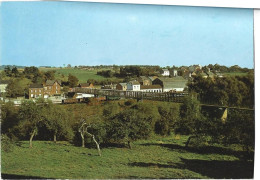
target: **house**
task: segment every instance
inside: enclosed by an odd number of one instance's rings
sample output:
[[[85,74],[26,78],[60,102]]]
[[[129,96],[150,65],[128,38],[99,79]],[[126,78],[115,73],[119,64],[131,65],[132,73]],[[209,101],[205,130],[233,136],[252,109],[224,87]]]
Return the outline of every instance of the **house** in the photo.
[[[137,78],[137,80],[140,84],[141,85],[152,85],[152,80],[149,78],[145,76],[141,76]]]
[[[108,85],[105,85],[101,86],[101,89],[116,89],[117,84],[112,84]]]
[[[44,93],[46,95],[44,95],[46,99],[49,95],[50,96],[60,94],[61,94],[61,81],[59,80],[48,80],[45,82],[44,89]]]
[[[116,86],[117,91],[118,90],[121,90],[126,91],[127,89],[127,83],[118,83]]]
[[[161,85],[141,85],[140,87],[140,91],[147,92],[162,92],[163,90]]]
[[[44,95],[44,88],[42,84],[31,84],[29,87],[29,98],[36,98],[43,97]]]
[[[7,92],[6,91],[6,87],[8,86],[9,82],[10,81],[5,80],[1,80],[0,83],[0,94]]]
[[[164,76],[169,76],[170,74],[169,70],[167,69],[162,69],[160,72],[161,75]]]
[[[140,83],[138,81],[134,80],[135,81],[131,81],[127,83],[127,90],[140,91]]]
[[[174,68],[171,72],[171,76],[174,77],[178,76],[178,71],[175,69]]]
[[[84,88],[94,88],[94,85],[91,83],[81,83],[80,82],[79,87]]]
[[[177,76],[177,77],[170,78],[166,77],[160,77],[158,78],[153,81],[153,85],[160,85],[162,87],[163,91],[163,92],[176,91],[183,91],[186,86],[187,88],[187,85],[186,85],[188,81],[189,80],[185,79],[181,76]]]

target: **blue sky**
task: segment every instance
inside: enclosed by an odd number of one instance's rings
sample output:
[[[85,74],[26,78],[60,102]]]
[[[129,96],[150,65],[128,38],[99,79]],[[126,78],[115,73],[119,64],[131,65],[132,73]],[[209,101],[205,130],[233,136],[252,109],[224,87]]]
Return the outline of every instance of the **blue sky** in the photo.
[[[175,6],[141,5],[75,2],[2,2],[0,8],[1,37],[0,41],[1,45],[0,63],[31,66],[40,66],[44,65],[57,66],[63,66],[63,64],[80,65],[108,65],[112,64],[123,65],[145,65],[176,66],[198,64],[204,65],[217,63],[228,66],[236,65],[253,68],[253,9],[194,7]]]

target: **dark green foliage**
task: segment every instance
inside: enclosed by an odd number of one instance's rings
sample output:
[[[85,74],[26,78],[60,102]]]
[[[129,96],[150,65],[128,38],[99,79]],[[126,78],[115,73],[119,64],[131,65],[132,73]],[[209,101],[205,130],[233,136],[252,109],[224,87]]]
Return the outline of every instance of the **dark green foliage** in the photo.
[[[18,128],[20,135],[20,137],[28,137],[28,135],[32,135],[35,130],[35,134],[37,134],[38,129],[41,124],[43,119],[42,108],[45,104],[42,100],[39,99],[38,102],[28,101],[24,101],[21,105],[19,109],[18,116],[20,120],[18,126],[17,130]]]
[[[229,110],[229,114],[226,122],[223,126],[223,131],[221,131],[223,134],[223,142],[227,144],[240,144],[244,146],[244,147],[247,151],[252,150],[254,150],[255,140],[255,120],[254,111]]]
[[[253,74],[248,74],[248,76],[238,77],[240,76],[232,77],[226,77],[220,78],[216,77],[214,80],[210,78],[203,78],[200,76],[195,77],[193,82],[188,83],[190,93],[191,92],[195,92],[199,94],[199,98],[202,103],[222,105],[248,107],[252,108],[253,106],[254,108],[254,78]]]
[[[201,124],[204,120],[204,119],[200,112],[200,108],[199,104],[200,104],[198,100],[194,97],[190,96],[186,97],[185,96],[184,103],[181,105],[180,110],[180,118],[176,125],[175,131],[176,133],[185,134],[191,134],[198,133],[199,129],[202,128],[198,125]]]
[[[42,83],[44,79],[43,78],[43,77],[41,73],[37,67],[32,66],[30,67],[25,67],[23,73],[24,74],[26,78],[31,79],[33,83]]]
[[[68,80],[69,87],[76,87],[77,86],[79,81],[77,77],[70,74],[69,73]]]
[[[103,77],[110,78],[114,76],[114,73],[110,70],[102,70],[104,71],[99,71],[98,70],[97,75],[105,76]]]
[[[152,118],[146,116],[141,113],[138,113],[137,110],[133,109],[127,109],[119,113],[110,119],[111,120],[107,123],[108,127],[107,133],[107,137],[109,137],[110,141],[118,142],[122,142],[135,140],[149,137],[152,131],[151,125],[150,125],[152,121]]]
[[[14,142],[5,134],[1,134],[1,149],[5,152],[11,152],[14,146]]]
[[[118,113],[119,113],[120,109],[120,106],[116,103],[108,103],[104,106],[103,111],[103,115],[105,119],[112,117]]]
[[[56,141],[56,137],[63,140],[72,140],[73,138],[73,132],[70,123],[71,118],[73,118],[68,111],[67,111],[61,106],[48,102],[48,105],[43,108],[42,110],[44,121],[44,123],[47,129],[51,132],[51,136],[54,137],[54,141]]]
[[[22,84],[19,82],[23,80],[21,79],[14,79],[12,80],[11,80],[9,84],[8,84],[6,88],[7,94],[6,93],[7,97],[15,98],[18,97],[23,96],[25,95],[26,87]]]
[[[55,80],[55,72],[57,71],[53,70],[52,71],[48,71],[44,72],[44,79],[45,81],[50,80]]]
[[[179,106],[178,106],[174,104],[166,103],[168,104],[162,104],[158,106],[158,112],[160,116],[159,117],[155,124],[155,133],[162,135],[169,135],[173,130],[176,123],[179,119]]]
[[[10,138],[14,138],[16,136],[16,132],[14,131],[14,127],[18,124],[19,120],[17,116],[18,116],[18,111],[17,109],[12,102],[6,102],[8,103],[1,104],[1,133],[8,135]]]

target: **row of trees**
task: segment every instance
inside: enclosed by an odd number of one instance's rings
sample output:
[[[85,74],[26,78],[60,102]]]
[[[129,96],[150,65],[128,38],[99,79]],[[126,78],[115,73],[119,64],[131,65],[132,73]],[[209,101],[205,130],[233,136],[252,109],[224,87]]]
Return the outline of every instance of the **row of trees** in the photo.
[[[97,74],[103,76],[107,78],[116,77],[122,78],[131,77],[146,76],[150,76],[159,75],[160,67],[160,66],[127,66],[123,67],[120,67],[118,70],[114,71],[110,70],[106,70],[98,71]]]
[[[85,105],[79,105],[77,108],[68,110],[63,105],[55,105],[50,102],[46,102],[40,99],[36,102],[29,101],[25,102],[19,107],[14,107],[12,103],[7,103],[2,106],[2,133],[13,139],[23,140],[28,139],[32,148],[32,139],[38,134],[38,139],[68,140],[78,145],[85,146],[86,141],[90,141],[95,142],[99,150],[100,142],[104,145],[114,143],[125,144],[131,149],[131,142],[140,139],[146,139],[155,134],[166,136],[172,133],[191,135],[186,143],[187,147],[193,139],[211,138],[209,142],[215,143],[234,144],[232,143],[242,144],[248,151],[254,149],[254,111],[248,111],[234,110],[230,111],[227,119],[224,123],[218,114],[215,110],[205,109],[201,109],[199,101],[193,97],[187,97],[182,105],[170,103],[162,103],[154,104],[142,102],[136,103],[130,100],[123,103],[107,103],[103,105],[96,105],[102,108],[102,114],[90,115],[84,114],[84,111],[80,110],[79,114],[75,113],[80,107],[89,108]]]
[[[204,103],[213,104],[233,106],[250,107],[250,108],[254,107],[254,76],[251,72],[246,76],[239,76],[231,77],[215,78],[216,79],[209,78],[203,78],[200,76],[195,77],[193,81],[188,84],[188,88],[190,92],[196,92],[199,96],[200,101]]]

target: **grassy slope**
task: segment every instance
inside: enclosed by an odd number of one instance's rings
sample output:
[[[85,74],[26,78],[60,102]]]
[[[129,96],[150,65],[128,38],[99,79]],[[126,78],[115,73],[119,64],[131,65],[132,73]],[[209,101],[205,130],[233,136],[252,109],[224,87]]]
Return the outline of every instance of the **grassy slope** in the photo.
[[[79,83],[81,83],[85,82],[89,79],[101,80],[110,79],[116,79],[114,78],[106,78],[102,76],[97,75],[97,70],[86,70],[76,69],[70,68],[72,69],[62,68],[63,69],[57,68],[40,68],[41,71],[54,70],[56,70],[55,77],[62,80],[67,80],[67,76],[70,74],[74,75],[75,76],[79,79]],[[64,75],[65,77],[61,76]],[[101,69],[104,70],[106,69]]]
[[[191,149],[185,149],[184,146],[187,137],[182,137],[179,139],[172,137],[156,137],[151,140],[144,140],[135,142],[132,149],[111,147],[107,148],[102,148],[102,157],[97,156],[96,149],[76,147],[66,142],[60,142],[56,144],[52,142],[40,141],[33,142],[34,147],[31,149],[28,148],[28,142],[20,142],[10,153],[2,152],[2,172],[4,177],[23,178],[54,178],[85,179],[96,178],[100,179],[105,178],[252,178],[253,162],[239,161],[237,152],[229,151],[223,148],[217,147],[212,147],[199,153]]]

